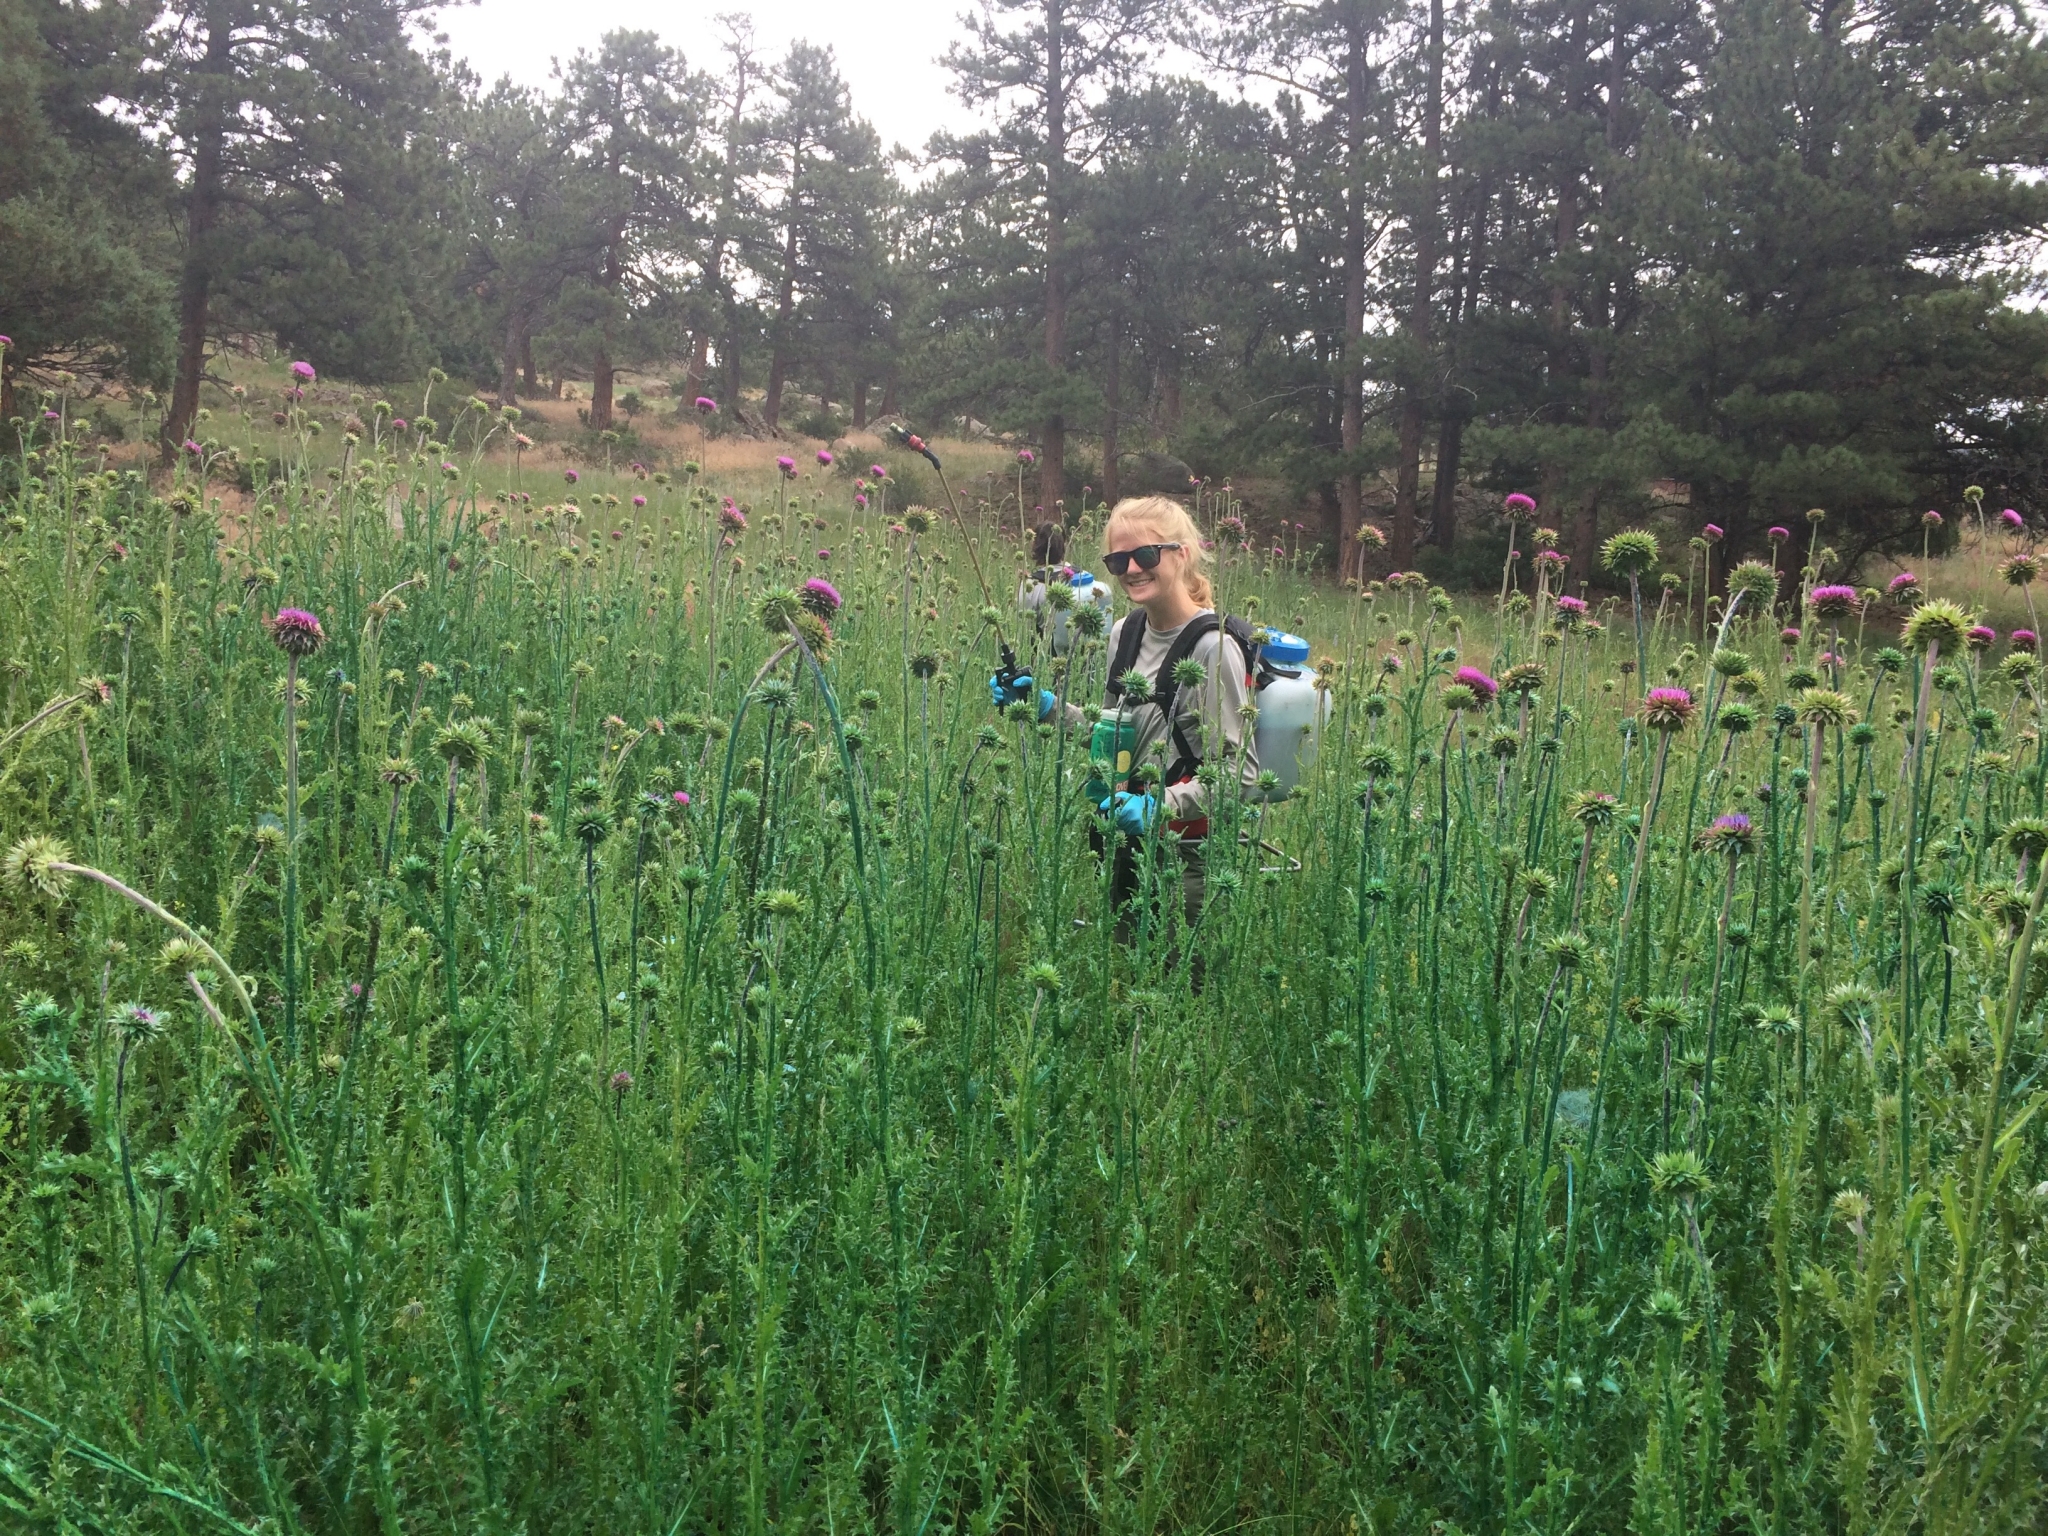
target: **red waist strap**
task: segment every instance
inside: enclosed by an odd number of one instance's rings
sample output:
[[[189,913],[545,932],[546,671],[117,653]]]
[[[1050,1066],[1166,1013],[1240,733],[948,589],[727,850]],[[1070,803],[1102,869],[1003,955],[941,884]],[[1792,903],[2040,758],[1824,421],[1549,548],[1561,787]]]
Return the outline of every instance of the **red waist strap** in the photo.
[[[1167,819],[1166,829],[1184,840],[1199,840],[1207,837],[1209,830],[1209,818],[1203,817],[1184,819]]]

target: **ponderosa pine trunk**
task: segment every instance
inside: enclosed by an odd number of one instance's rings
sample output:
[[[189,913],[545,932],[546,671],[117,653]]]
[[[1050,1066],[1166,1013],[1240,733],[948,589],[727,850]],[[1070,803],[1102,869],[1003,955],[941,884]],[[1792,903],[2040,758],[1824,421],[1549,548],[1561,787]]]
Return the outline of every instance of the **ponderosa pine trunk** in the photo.
[[[208,42],[196,82],[192,174],[187,199],[186,246],[179,284],[179,345],[170,409],[162,430],[161,458],[168,467],[193,428],[204,370],[215,255],[212,244],[221,205],[225,167],[226,84],[233,69],[233,28],[210,7],[206,14]]]
[[[1359,463],[1363,437],[1363,340],[1365,321],[1366,214],[1364,179],[1364,148],[1369,92],[1368,42],[1364,16],[1354,8],[1346,18],[1345,192],[1344,271],[1344,325],[1342,345],[1340,443],[1344,459],[1338,478],[1340,573],[1363,575],[1363,549],[1358,540],[1362,517],[1362,487]],[[1412,530],[1406,547],[1396,526],[1393,557],[1397,568],[1405,569],[1413,561]]]
[[[792,206],[786,230],[774,321],[770,368],[763,409],[763,419],[771,431],[778,430],[782,396],[785,384],[788,347],[788,332],[793,310],[795,276],[798,241],[798,220]],[[800,161],[801,149],[798,145],[792,152],[792,165]],[[790,195],[793,200],[797,194],[793,186]]]
[[[1045,0],[1046,46],[1045,138],[1046,218],[1044,362],[1049,375],[1057,382],[1066,372],[1066,297],[1063,243],[1063,204],[1065,177],[1067,87],[1064,52],[1064,0]],[[1043,420],[1038,464],[1040,501],[1050,509],[1063,494],[1066,422],[1056,407]]]
[[[1393,519],[1395,547],[1413,551],[1418,510],[1420,454],[1427,416],[1435,281],[1439,227],[1438,180],[1441,151],[1443,22],[1443,0],[1431,0],[1427,49],[1428,72],[1423,117],[1423,158],[1411,219],[1415,250],[1414,292],[1407,326],[1412,352],[1398,424],[1398,458]]]

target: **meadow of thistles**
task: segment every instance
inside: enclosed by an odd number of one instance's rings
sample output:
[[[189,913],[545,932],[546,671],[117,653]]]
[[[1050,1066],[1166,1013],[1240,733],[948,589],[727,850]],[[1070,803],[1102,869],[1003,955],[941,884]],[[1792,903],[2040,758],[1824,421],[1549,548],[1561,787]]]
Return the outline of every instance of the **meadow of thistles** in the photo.
[[[0,690],[0,1505],[24,1531],[2036,1530],[2043,1521],[2048,1121],[2038,915],[2048,909],[2048,778],[2034,627],[2020,619],[2036,567],[2020,536],[1986,541],[1981,588],[2015,618],[1979,621],[1950,559],[1903,576],[1897,606],[1821,576],[1743,560],[1711,607],[1684,530],[1610,527],[1584,598],[1511,561],[1498,593],[1445,593],[1418,571],[1348,588],[1312,572],[1313,524],[1200,486],[1220,611],[1310,639],[1328,721],[1291,797],[1221,748],[1190,783],[1209,791],[1199,902],[1177,810],[1147,825],[1120,910],[1091,758],[1111,660],[1103,613],[1066,608],[1064,653],[1013,608],[1028,566],[1013,448],[980,451],[981,498],[865,510],[879,492],[785,458],[741,477],[598,459],[550,506],[513,490],[520,446],[505,421],[471,410],[354,443],[254,429],[224,410],[160,485],[111,476],[24,412],[35,472],[0,460],[0,594],[29,617]],[[992,708],[989,680],[1006,663],[1072,708]],[[259,495],[206,476],[268,457]],[[1241,718],[1265,730],[1282,694],[1252,694]],[[1098,548],[1102,509],[1078,517],[1071,547]]]

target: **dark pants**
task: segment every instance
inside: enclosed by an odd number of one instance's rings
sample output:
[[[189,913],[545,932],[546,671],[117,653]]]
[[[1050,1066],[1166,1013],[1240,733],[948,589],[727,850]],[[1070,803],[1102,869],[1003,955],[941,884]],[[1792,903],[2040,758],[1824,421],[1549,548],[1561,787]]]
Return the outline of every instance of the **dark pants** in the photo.
[[[1177,870],[1183,914],[1190,932],[1200,921],[1204,903],[1206,875],[1205,845],[1202,839],[1177,839],[1163,836],[1153,846],[1156,873],[1150,895],[1152,921],[1163,928],[1171,911],[1165,904]],[[1110,896],[1115,914],[1115,934],[1120,943],[1133,941],[1147,895],[1141,875],[1148,839],[1126,835],[1114,835]],[[1194,969],[1199,989],[1200,959],[1195,956]]]

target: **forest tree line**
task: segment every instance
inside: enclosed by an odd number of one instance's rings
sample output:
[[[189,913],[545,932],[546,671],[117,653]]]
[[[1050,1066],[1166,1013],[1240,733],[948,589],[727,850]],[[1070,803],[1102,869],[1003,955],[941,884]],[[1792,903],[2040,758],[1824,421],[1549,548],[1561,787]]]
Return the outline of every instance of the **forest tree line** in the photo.
[[[830,51],[801,42],[770,57],[741,15],[683,47],[627,30],[559,62],[549,89],[478,81],[450,55],[421,0],[0,0],[0,317],[7,387],[118,380],[162,390],[165,446],[190,432],[209,358],[232,334],[270,335],[329,375],[378,383],[440,367],[505,402],[583,380],[590,431],[614,427],[619,367],[665,367],[684,411],[701,392],[788,430],[798,390],[818,426],[894,411],[937,426],[972,417],[1032,443],[1041,500],[1116,494],[1124,455],[1164,447],[1204,474],[1266,477],[1308,508],[1347,563],[1371,517],[1397,567],[1455,558],[1457,487],[1532,490],[1584,574],[1603,535],[1648,511],[1655,481],[1678,481],[1739,551],[1812,504],[1861,547],[1906,536],[1971,482],[2016,505],[2048,500],[2048,321],[2032,305],[2037,239],[2048,217],[2045,57],[2024,6],[1971,0],[996,0],[970,8],[945,64],[984,128],[885,146],[854,104],[889,81],[847,82]]]

